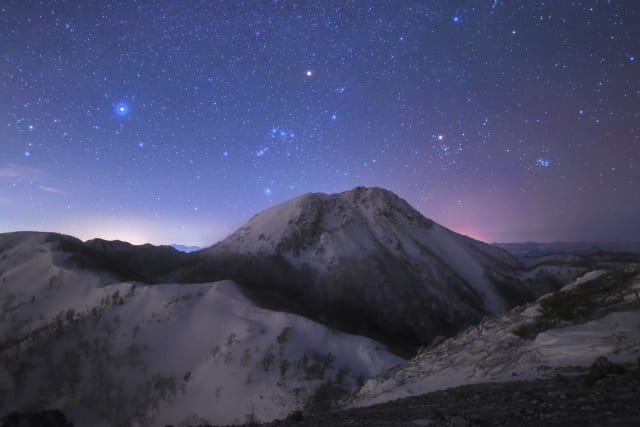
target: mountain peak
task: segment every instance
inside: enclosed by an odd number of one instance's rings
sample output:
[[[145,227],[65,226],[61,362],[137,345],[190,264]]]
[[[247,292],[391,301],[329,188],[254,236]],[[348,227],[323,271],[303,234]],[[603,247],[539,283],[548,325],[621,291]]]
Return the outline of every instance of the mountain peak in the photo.
[[[267,254],[288,254],[297,257],[307,250],[312,250],[311,258],[323,258],[327,244],[332,242],[341,255],[349,255],[355,252],[371,250],[372,230],[376,230],[375,234],[393,234],[393,228],[411,225],[424,229],[431,227],[433,223],[392,192],[378,187],[357,187],[351,190],[335,194],[309,193],[280,204],[255,215],[250,221],[222,242],[223,245],[237,249],[243,252]]]
[[[313,311],[319,306],[341,300],[342,306],[336,308],[335,318],[361,324],[361,328],[352,332],[366,334],[373,328],[387,343],[402,335],[402,340],[424,345],[437,335],[449,334],[488,313],[504,312],[511,304],[524,302],[525,297],[510,277],[519,264],[514,258],[502,250],[453,232],[426,218],[404,200],[390,191],[376,187],[357,187],[351,190],[335,194],[311,193],[300,196],[259,213],[226,239],[201,253],[212,262],[225,258],[235,271],[242,271],[252,289],[266,290],[266,283],[278,283],[279,288],[288,290],[290,299]],[[216,268],[220,270],[230,267],[220,264]]]
[[[324,193],[307,193],[297,199],[305,199],[307,198],[325,200],[327,199],[350,204],[356,207],[363,207],[367,209],[372,208],[381,208],[385,207],[392,208],[399,208],[407,210],[414,210],[408,203],[391,191],[380,187],[372,187],[358,186],[353,189],[338,193],[328,195]]]
[[[351,196],[355,199],[365,197],[370,197],[385,198],[389,201],[395,199],[400,199],[397,195],[391,191],[383,188],[374,186],[374,187],[358,186],[350,190],[345,191],[338,194]]]

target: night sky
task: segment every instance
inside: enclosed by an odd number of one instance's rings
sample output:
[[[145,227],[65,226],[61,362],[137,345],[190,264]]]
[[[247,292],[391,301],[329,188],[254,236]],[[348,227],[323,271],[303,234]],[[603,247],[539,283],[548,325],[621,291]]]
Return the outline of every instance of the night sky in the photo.
[[[152,1],[57,1],[1,0],[0,5],[0,232],[23,230],[59,231],[85,239],[96,237],[141,242],[209,245],[229,234],[261,210],[307,192],[341,192],[359,185],[384,187],[397,193],[428,217],[459,232],[490,242],[640,239],[640,2],[633,0],[308,1],[304,0]]]

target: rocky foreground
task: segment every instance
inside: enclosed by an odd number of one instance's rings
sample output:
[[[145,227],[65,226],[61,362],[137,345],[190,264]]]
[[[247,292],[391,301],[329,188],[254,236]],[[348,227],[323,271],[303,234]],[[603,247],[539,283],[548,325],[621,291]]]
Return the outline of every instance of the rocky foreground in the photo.
[[[299,427],[324,426],[536,426],[544,425],[583,426],[623,426],[640,425],[640,359],[637,366],[615,364],[601,357],[589,368],[573,367],[549,369],[545,379],[525,380],[467,385],[367,407],[335,412],[310,414],[296,413],[285,420],[274,422],[268,426],[295,426]]]
[[[637,366],[612,363],[602,356],[590,368],[570,367],[552,369],[544,367],[539,368],[547,371],[544,379],[489,383],[466,385],[368,407],[347,410],[327,411],[296,412],[284,420],[275,421],[264,425],[270,427],[387,426],[546,426],[625,426],[640,425],[640,357]],[[56,410],[37,413],[12,413],[0,419],[0,427],[72,427],[63,414]],[[257,426],[261,424],[249,422],[245,426]],[[206,424],[197,427],[212,427]]]

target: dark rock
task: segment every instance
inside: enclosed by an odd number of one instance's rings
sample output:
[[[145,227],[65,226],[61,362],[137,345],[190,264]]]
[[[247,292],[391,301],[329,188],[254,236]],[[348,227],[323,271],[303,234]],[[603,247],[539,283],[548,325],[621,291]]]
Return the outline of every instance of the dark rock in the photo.
[[[623,375],[627,372],[623,365],[609,361],[606,357],[600,355],[596,360],[590,367],[589,372],[585,379],[585,384],[589,385],[593,385],[601,379],[611,374],[616,375]]]
[[[2,418],[0,418],[0,426],[5,427],[73,427],[73,424],[67,421],[66,417],[59,409],[50,409],[37,412],[20,412],[14,411]]]
[[[304,420],[304,417],[302,411],[295,411],[293,412],[285,419],[289,422],[300,422]]]

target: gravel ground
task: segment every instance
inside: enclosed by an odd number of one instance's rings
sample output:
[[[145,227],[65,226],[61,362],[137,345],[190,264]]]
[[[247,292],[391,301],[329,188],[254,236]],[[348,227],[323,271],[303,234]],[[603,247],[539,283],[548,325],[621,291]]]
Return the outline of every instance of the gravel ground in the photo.
[[[550,377],[543,379],[467,385],[368,407],[327,413],[297,413],[284,420],[267,424],[274,427],[295,426],[299,427],[314,426],[523,426],[557,425],[568,426],[640,426],[640,369],[636,366],[612,364],[605,360],[588,368],[566,368],[549,370]]]

